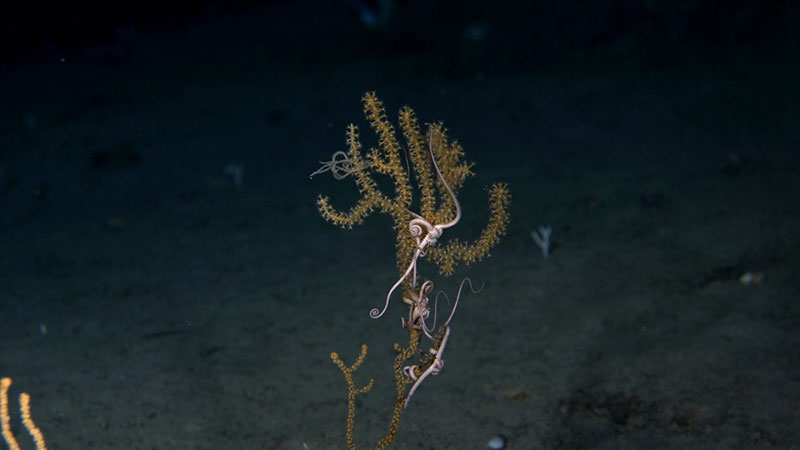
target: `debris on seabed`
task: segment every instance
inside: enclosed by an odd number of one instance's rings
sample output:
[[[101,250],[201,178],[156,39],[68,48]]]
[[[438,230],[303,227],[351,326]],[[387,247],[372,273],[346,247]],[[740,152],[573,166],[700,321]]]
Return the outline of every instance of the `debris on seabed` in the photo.
[[[763,272],[751,271],[745,271],[739,278],[739,282],[744,285],[759,284],[764,281],[765,276]]]

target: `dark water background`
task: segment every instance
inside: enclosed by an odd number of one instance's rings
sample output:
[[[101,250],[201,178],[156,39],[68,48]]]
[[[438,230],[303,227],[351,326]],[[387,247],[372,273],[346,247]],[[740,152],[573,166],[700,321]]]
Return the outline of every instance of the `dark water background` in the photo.
[[[443,121],[476,166],[460,195],[465,217],[451,236],[474,239],[487,219],[485,186],[506,181],[513,196],[508,234],[487,260],[434,280],[451,297],[464,275],[486,285],[481,293],[463,297],[453,323],[445,370],[422,385],[405,413],[394,449],[482,449],[493,435],[503,434],[510,449],[627,448],[792,448],[800,446],[800,313],[797,252],[800,226],[799,6],[789,1],[432,2],[400,1],[372,27],[359,17],[379,4],[342,1],[209,2],[81,2],[64,7],[32,3],[5,8],[0,31],[0,375],[12,377],[12,410],[19,392],[31,393],[34,417],[52,449],[345,449],[346,384],[328,354],[335,350],[351,363],[363,342],[371,349],[355,383],[376,379],[373,390],[359,398],[355,429],[358,448],[369,448],[385,434],[394,400],[393,342],[403,342],[402,307],[394,303],[382,320],[370,321],[366,312],[381,304],[396,274],[391,220],[378,214],[349,231],[327,224],[315,210],[316,195],[326,193],[344,210],[358,198],[353,182],[309,174],[343,146],[346,124],[357,123],[366,148],[377,144],[361,113],[360,97],[376,90],[393,121],[400,106],[411,105],[422,122]],[[529,234],[541,225],[553,226],[553,252],[545,259]],[[25,447],[29,441],[14,414],[11,426]],[[224,170],[242,168],[241,187]]]

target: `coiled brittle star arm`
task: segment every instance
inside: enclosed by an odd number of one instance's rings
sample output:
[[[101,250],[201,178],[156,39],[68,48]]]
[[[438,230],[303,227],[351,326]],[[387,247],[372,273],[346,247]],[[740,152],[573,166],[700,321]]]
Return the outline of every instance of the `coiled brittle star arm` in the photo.
[[[416,285],[416,271],[417,261],[420,256],[424,256],[424,250],[426,246],[435,244],[441,236],[444,229],[449,228],[455,225],[460,221],[461,215],[461,208],[454,192],[448,184],[441,172],[435,158],[432,145],[433,139],[433,132],[431,128],[430,136],[429,149],[431,160],[438,176],[451,197],[456,210],[455,217],[450,221],[446,223],[433,225],[423,217],[410,211],[409,212],[415,217],[409,223],[409,232],[417,240],[417,246],[414,251],[412,259],[403,275],[395,283],[388,292],[383,309],[373,308],[369,313],[370,317],[374,319],[380,318],[384,314],[388,308],[391,296],[396,289],[400,286],[413,271],[414,275],[412,283],[412,287]],[[425,234],[424,238],[420,239],[424,230]]]
[[[337,151],[332,154],[332,159],[329,161],[319,161],[321,167],[311,174],[309,175],[309,179],[313,178],[314,176],[325,172],[330,171],[335,180],[341,180],[359,170],[369,167],[369,164],[364,162],[357,164],[352,161],[344,151]]]
[[[404,402],[404,408],[408,406],[411,398],[423,381],[430,375],[436,376],[443,370],[444,364],[443,356],[450,334],[451,329],[449,325],[457,308],[464,287],[467,283],[471,292],[475,293],[479,292],[482,288],[478,290],[474,289],[470,278],[464,278],[461,283],[454,303],[448,319],[442,325],[445,331],[437,345],[436,338],[429,333],[434,328],[428,328],[423,317],[421,320],[421,327],[426,336],[434,341],[434,346],[429,349],[429,353],[434,356],[433,360],[421,374],[416,375],[421,369],[418,365],[407,366],[403,368],[403,373],[414,382]],[[436,314],[434,314],[434,320],[433,327],[436,327]],[[435,303],[438,305],[438,295]],[[439,294],[444,294],[440,290]]]

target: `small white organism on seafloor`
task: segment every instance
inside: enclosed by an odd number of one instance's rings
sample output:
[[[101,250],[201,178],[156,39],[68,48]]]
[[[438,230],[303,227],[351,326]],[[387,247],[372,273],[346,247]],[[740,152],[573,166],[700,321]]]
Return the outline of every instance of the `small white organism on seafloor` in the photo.
[[[763,282],[765,277],[764,272],[756,271],[747,271],[743,273],[739,278],[739,282],[744,285],[759,284]]]
[[[532,230],[530,234],[533,239],[536,243],[541,249],[542,253],[545,258],[549,257],[550,249],[550,240],[552,232],[552,226],[541,226],[536,230]]]
[[[243,174],[244,170],[242,165],[237,163],[231,162],[223,169],[223,174],[231,177],[233,181],[236,188],[239,189],[243,186]]]

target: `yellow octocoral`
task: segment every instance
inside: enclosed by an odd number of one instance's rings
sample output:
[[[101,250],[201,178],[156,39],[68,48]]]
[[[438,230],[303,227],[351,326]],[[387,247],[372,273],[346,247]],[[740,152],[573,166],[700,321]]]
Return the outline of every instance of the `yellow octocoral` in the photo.
[[[364,113],[369,124],[378,137],[378,146],[363,153],[357,126],[350,124],[346,133],[347,152],[337,152],[312,175],[330,171],[338,181],[352,175],[361,196],[347,212],[335,209],[329,196],[319,195],[317,203],[321,216],[335,225],[350,228],[377,211],[391,216],[394,223],[397,268],[401,277],[389,291],[383,311],[374,308],[369,315],[375,319],[383,315],[394,290],[402,284],[404,292],[403,299],[410,306],[408,320],[402,322],[409,334],[409,346],[394,345],[397,352],[393,366],[397,397],[388,432],[377,444],[377,449],[384,449],[395,440],[401,416],[410,395],[407,387],[414,379],[411,394],[426,376],[438,374],[442,366],[441,356],[449,331],[449,318],[432,336],[425,321],[430,312],[427,294],[432,287],[432,280],[417,286],[417,260],[424,256],[437,265],[442,274],[451,275],[458,263],[470,264],[486,257],[505,232],[509,217],[510,195],[506,184],[496,183],[489,188],[489,220],[477,239],[470,243],[454,239],[441,243],[440,238],[444,229],[454,226],[462,218],[457,193],[467,178],[473,175],[471,162],[465,161],[462,146],[448,139],[444,126],[440,123],[429,124],[424,135],[413,110],[407,106],[400,109],[398,121],[406,146],[400,144],[393,124],[388,120],[383,104],[373,92],[367,92],[362,99]],[[356,396],[372,388],[372,380],[362,388],[355,387],[352,375],[365,359],[367,347],[363,345],[361,354],[352,366],[346,366],[335,352],[330,356],[342,372],[348,385],[347,443],[350,450],[355,448],[353,434]],[[418,353],[423,332],[434,344],[416,366],[407,362]],[[380,189],[387,179],[393,184],[393,192],[388,194]],[[415,204],[414,195],[420,196]]]
[[[448,140],[445,129],[441,123],[429,124],[425,136],[421,132],[419,122],[410,107],[400,109],[398,121],[407,146],[403,148],[398,141],[394,127],[387,118],[383,104],[373,92],[367,92],[362,99],[365,116],[378,137],[378,146],[362,154],[357,127],[352,124],[348,127],[346,135],[348,165],[355,168],[352,172],[361,197],[346,213],[333,208],[330,197],[320,195],[317,202],[320,213],[327,220],[338,226],[349,227],[360,223],[376,210],[388,214],[393,218],[396,237],[396,258],[398,272],[403,273],[417,244],[408,230],[409,221],[415,217],[411,210],[414,191],[410,180],[415,180],[419,201],[419,215],[432,224],[444,223],[455,217],[456,205],[447,191],[448,185],[456,195],[466,179],[473,175],[471,162],[465,161],[463,149],[457,142]],[[504,233],[508,220],[509,191],[504,184],[494,184],[489,188],[490,214],[489,221],[477,240],[471,243],[451,241],[444,247],[430,247],[430,260],[437,264],[442,274],[451,275],[459,261],[467,264],[483,259]],[[391,196],[381,192],[374,178],[375,174],[388,176],[395,187]],[[435,161],[447,186],[435,176],[431,157]],[[412,167],[407,168],[400,157],[407,155]]]
[[[341,370],[346,380],[348,387],[348,408],[346,430],[346,437],[348,445],[348,449],[355,450],[354,435],[355,398],[355,396],[367,392],[371,389],[374,380],[371,378],[368,384],[360,388],[355,388],[355,383],[353,378],[353,374],[363,362],[366,356],[367,350],[367,345],[362,345],[361,353],[352,366],[347,367],[336,352],[332,352],[330,356],[332,360]]]
[[[407,391],[406,385],[411,381],[403,374],[403,367],[407,360],[411,358],[417,351],[420,341],[420,334],[419,330],[411,330],[409,333],[409,346],[404,348],[395,342],[395,349],[398,353],[395,359],[393,369],[396,382],[396,390],[397,396],[392,418],[388,431],[385,437],[379,441],[376,446],[376,450],[383,450],[395,440],[397,431],[399,427],[400,418],[404,408]]]
[[[20,450],[19,444],[11,431],[8,396],[8,390],[12,383],[11,378],[5,377],[0,380],[0,416],[1,434],[3,439],[6,443],[10,450]],[[35,424],[32,419],[30,411],[30,397],[26,392],[19,395],[20,411],[20,415],[24,426],[32,438],[37,450],[46,450],[46,444],[42,432]]]

